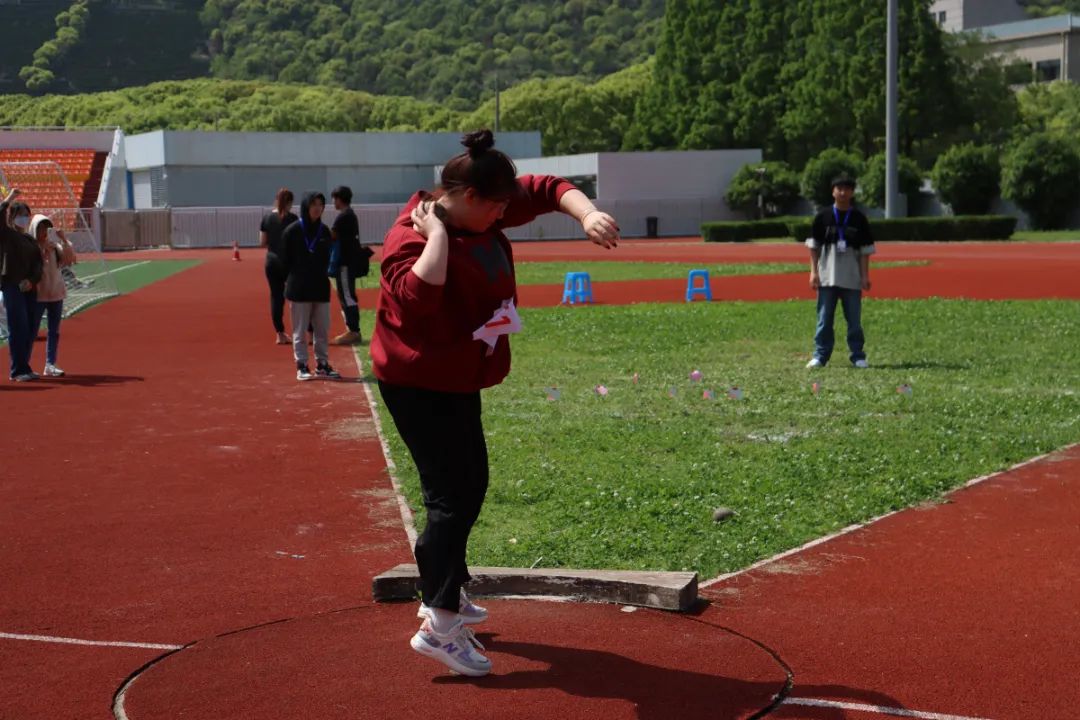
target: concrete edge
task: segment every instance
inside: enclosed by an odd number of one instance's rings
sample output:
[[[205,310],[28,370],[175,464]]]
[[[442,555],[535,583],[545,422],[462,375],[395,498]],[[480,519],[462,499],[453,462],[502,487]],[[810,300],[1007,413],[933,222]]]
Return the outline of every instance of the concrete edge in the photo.
[[[493,567],[470,567],[473,578],[467,588],[471,594],[490,596],[559,596],[592,602],[603,602],[685,612],[692,608],[698,600],[698,577],[696,572],[659,572],[503,568]],[[419,574],[415,564],[401,564],[373,578],[372,585],[373,598],[377,602],[416,599]]]

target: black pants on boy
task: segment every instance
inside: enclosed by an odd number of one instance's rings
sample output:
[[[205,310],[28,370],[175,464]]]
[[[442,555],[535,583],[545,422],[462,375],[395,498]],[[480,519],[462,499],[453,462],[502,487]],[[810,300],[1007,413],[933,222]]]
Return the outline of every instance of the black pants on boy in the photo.
[[[337,293],[348,330],[359,334],[359,308],[356,293],[356,282],[357,278],[353,268],[343,264],[336,278]]]
[[[419,471],[424,503],[427,513],[427,523],[415,546],[415,555],[421,577],[420,588],[423,601],[427,606],[458,612],[460,587],[471,579],[466,563],[466,548],[469,534],[480,513],[488,485],[488,457],[482,425],[480,393],[447,393],[388,384],[379,381],[380,393]]]
[[[270,291],[270,306],[272,322],[276,331],[280,333],[285,332],[283,316],[285,301],[284,293],[287,274],[283,267],[276,262],[268,260],[265,265],[265,272]]]

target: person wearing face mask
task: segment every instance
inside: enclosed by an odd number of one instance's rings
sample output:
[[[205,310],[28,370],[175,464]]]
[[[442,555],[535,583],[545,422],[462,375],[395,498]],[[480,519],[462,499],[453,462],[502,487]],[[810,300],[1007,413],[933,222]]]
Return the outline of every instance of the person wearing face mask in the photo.
[[[285,297],[290,303],[294,354],[298,380],[305,381],[317,377],[335,379],[341,377],[328,363],[328,340],[330,320],[330,283],[327,275],[330,259],[332,240],[330,231],[321,221],[325,205],[325,196],[319,192],[309,191],[302,197],[300,218],[287,227],[282,236],[283,254],[280,259],[285,273]],[[314,376],[309,369],[305,329],[311,325],[316,366]]]
[[[509,335],[485,333],[487,329],[512,325],[516,286],[512,248],[503,230],[528,223],[541,214],[558,211],[575,218],[592,241],[606,248],[617,246],[619,231],[616,222],[565,179],[551,176],[520,176],[510,158],[496,149],[490,129],[466,134],[461,142],[467,150],[448,161],[442,170],[440,187],[433,193],[419,192],[412,197],[385,238],[375,328],[371,346],[372,365],[383,400],[419,471],[428,522],[414,549],[420,577],[422,625],[409,642],[413,650],[467,676],[482,676],[490,672],[491,664],[468,626],[486,620],[488,611],[470,601],[462,588],[470,579],[465,557],[469,534],[480,513],[488,484],[488,458],[481,414],[481,390],[501,383],[510,370]]]
[[[57,364],[59,332],[67,289],[62,271],[77,262],[74,249],[61,229],[54,229],[51,219],[44,215],[38,214],[33,216],[30,226],[30,235],[35,238],[42,260],[42,277],[36,288],[36,300],[32,311],[30,327],[35,331],[40,325],[43,317],[47,318],[46,362],[43,375],[50,377],[61,377],[66,374]],[[49,236],[52,229],[55,239]]]
[[[30,220],[28,208],[24,203],[14,202],[8,208],[11,225],[0,225],[0,291],[3,297],[9,334],[8,347],[10,358],[9,378],[17,382],[23,382],[38,379],[29,364],[30,354],[37,328],[32,325],[33,312],[36,302],[35,288],[42,276],[42,259],[36,241],[19,228],[29,228]]]

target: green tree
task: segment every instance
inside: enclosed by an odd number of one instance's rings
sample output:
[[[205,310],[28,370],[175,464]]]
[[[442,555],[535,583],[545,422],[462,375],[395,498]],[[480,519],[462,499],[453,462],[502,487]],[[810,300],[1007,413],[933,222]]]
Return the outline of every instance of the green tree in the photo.
[[[834,148],[830,148],[825,150],[806,164],[801,180],[802,195],[818,206],[826,206],[832,204],[832,180],[843,173],[856,179],[861,173],[863,163],[857,154]]]
[[[1020,91],[1017,96],[1019,107],[1020,122],[1016,132],[1020,137],[1036,133],[1044,133],[1074,143],[1078,142],[1076,130],[1080,125],[1080,86],[1068,81],[1033,84]]]
[[[931,172],[931,180],[942,201],[948,204],[955,215],[977,215],[987,213],[1000,190],[1001,167],[997,150],[991,146],[983,146],[968,143],[951,148],[939,157]]]
[[[20,69],[19,76],[30,91],[39,91],[45,89],[55,81],[55,70],[66,54],[80,42],[89,16],[88,0],[76,0],[69,8],[56,16],[55,21],[57,28],[55,38],[44,42],[34,54],[33,63]]]
[[[799,177],[785,162],[763,162],[745,165],[736,172],[729,185],[725,200],[731,209],[746,214],[748,218],[757,218],[759,213],[758,201],[760,196],[765,217],[773,217],[783,214],[792,203],[799,198]]]
[[[636,120],[628,135],[634,148],[762,147],[769,159],[784,159],[798,167],[827,147],[843,147],[867,156],[883,150],[885,129],[885,3],[873,0],[669,0],[657,49],[653,81],[638,107]],[[962,125],[959,119],[938,109],[957,105],[962,87],[952,80],[957,59],[928,12],[930,0],[901,0],[900,104],[901,150],[914,157],[937,148]]]
[[[860,195],[868,205],[884,209],[886,202],[886,156],[883,152],[872,157],[867,161],[865,170],[859,180],[858,190]],[[916,162],[912,159],[901,155],[898,159],[898,185],[899,193],[906,196],[909,201],[918,195],[922,182],[922,174]]]
[[[1002,194],[1028,214],[1034,227],[1041,229],[1063,228],[1075,204],[1077,188],[1080,183],[1080,157],[1072,144],[1047,133],[1040,133],[1026,137],[1013,146],[1005,157],[1002,170]]]
[[[952,60],[949,72],[957,89],[956,100],[948,105],[950,115],[956,120],[949,130],[940,134],[937,142],[920,143],[915,158],[925,166],[931,165],[937,156],[953,145],[968,143],[999,145],[1006,143],[1020,119],[1017,95],[1011,90],[1007,67],[1001,59],[992,55],[980,36],[976,34],[945,35],[947,47]]]

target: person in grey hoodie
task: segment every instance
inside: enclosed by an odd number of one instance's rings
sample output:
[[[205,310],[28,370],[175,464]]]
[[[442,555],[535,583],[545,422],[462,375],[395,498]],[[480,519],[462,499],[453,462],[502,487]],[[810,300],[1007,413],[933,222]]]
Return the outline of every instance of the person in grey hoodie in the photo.
[[[42,277],[36,288],[36,298],[31,316],[31,329],[35,330],[40,326],[43,316],[47,316],[47,331],[46,362],[43,375],[51,377],[62,377],[65,373],[57,364],[59,332],[67,290],[62,270],[74,264],[76,260],[75,252],[62,229],[54,229],[52,221],[45,215],[35,214],[30,222],[30,235],[35,238],[42,260]],[[50,237],[50,229],[56,237]]]

